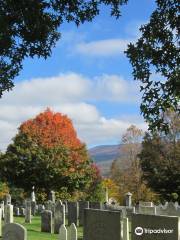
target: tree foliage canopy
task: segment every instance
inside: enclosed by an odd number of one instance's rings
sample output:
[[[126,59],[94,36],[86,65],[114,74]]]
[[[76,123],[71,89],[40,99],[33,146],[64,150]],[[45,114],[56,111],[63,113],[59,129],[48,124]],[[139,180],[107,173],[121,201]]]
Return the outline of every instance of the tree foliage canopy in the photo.
[[[60,37],[59,28],[63,22],[74,22],[78,25],[87,21],[91,21],[95,16],[99,14],[100,5],[103,4],[111,6],[111,15],[117,17],[120,15],[120,6],[129,0],[90,0],[86,1],[80,0],[24,0],[20,1],[14,0],[4,0],[0,2],[0,98],[5,90],[10,90],[13,86],[13,80],[19,73],[22,68],[22,62],[25,57],[42,57],[46,58],[51,55],[51,50],[52,48]]]
[[[97,168],[91,161],[89,157],[85,146],[77,137],[71,121],[68,117],[58,113],[54,113],[48,109],[45,112],[40,114],[33,119],[28,120],[21,125],[18,133],[15,137],[12,144],[9,145],[5,154],[1,158],[0,165],[2,170],[1,173],[1,178],[12,186],[23,188],[27,192],[31,191],[32,186],[35,186],[37,191],[43,191],[47,192],[52,189],[58,191],[65,187],[70,194],[78,190],[87,191],[101,179]]]
[[[140,159],[140,163],[143,171],[143,177],[147,182],[148,186],[150,187],[161,196],[161,199],[170,201],[171,200],[175,201],[176,200],[180,201],[180,120],[176,114],[169,113],[168,115],[171,120],[171,130],[169,134],[165,135],[160,132],[153,133],[146,133],[146,134],[142,143],[142,150],[139,155]]]
[[[157,129],[168,130],[168,123],[165,121],[164,116],[165,111],[170,108],[175,111],[180,113],[180,72],[179,68],[180,62],[180,55],[179,40],[180,32],[179,9],[179,0],[156,0],[157,6],[156,10],[152,14],[149,22],[140,28],[142,35],[135,44],[132,43],[128,45],[127,55],[133,67],[133,75],[135,79],[140,80],[141,91],[143,92],[141,107],[142,114],[147,121],[151,130]]]

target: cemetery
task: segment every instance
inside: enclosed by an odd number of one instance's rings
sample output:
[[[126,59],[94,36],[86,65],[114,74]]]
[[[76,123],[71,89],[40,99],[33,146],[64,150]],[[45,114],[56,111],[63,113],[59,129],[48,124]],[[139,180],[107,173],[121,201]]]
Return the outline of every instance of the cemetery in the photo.
[[[179,1],[175,0],[44,0],[0,0],[0,176],[0,240],[180,240],[180,70],[179,38],[180,34]]]
[[[146,240],[156,239],[161,240],[180,240],[180,206],[176,203],[168,202],[164,205],[155,205],[151,202],[146,202],[140,201],[137,206],[132,206],[132,194],[128,193],[125,196],[125,205],[121,206],[116,203],[109,203],[108,201],[104,203],[83,201],[75,202],[63,201],[56,199],[53,191],[51,191],[52,197],[44,204],[36,204],[35,192],[33,191],[30,198],[25,200],[25,202],[20,206],[13,206],[11,202],[11,198],[10,194],[6,195],[4,201],[1,202],[0,215],[0,235],[3,240],[56,240],[137,240],[141,239]]]

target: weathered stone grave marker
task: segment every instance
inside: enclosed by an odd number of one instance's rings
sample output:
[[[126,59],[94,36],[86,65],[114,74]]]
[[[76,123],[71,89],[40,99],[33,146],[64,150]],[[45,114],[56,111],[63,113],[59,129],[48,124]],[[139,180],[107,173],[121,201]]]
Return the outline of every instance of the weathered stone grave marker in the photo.
[[[58,234],[59,232],[60,226],[63,224],[65,224],[65,207],[60,200],[56,202],[55,206],[54,221],[54,233]]]
[[[67,230],[64,224],[62,225],[61,226],[59,230],[59,240],[67,240]]]
[[[12,223],[4,225],[3,229],[2,230],[2,240],[27,240],[27,231],[22,225],[15,223]]]
[[[77,229],[74,223],[72,223],[69,228],[68,235],[68,240],[77,240]]]
[[[79,211],[78,202],[68,202],[68,223],[69,227],[73,222],[77,227],[78,223],[78,219]]]
[[[113,239],[114,240],[122,240],[122,222],[121,224],[122,216],[122,212],[120,211],[97,210],[95,210],[97,209],[85,209],[84,212],[84,236],[83,240],[109,240]]]
[[[13,205],[9,204],[7,204],[6,206],[5,204],[4,217],[4,222],[5,224],[12,223],[13,223]]]
[[[51,233],[53,232],[52,227],[52,211],[46,210],[44,210],[41,214],[41,232],[47,232]]]
[[[154,239],[163,240],[178,240],[180,239],[180,235],[178,239],[178,234],[180,234],[180,232],[178,228],[179,228],[180,220],[178,217],[166,216],[161,216],[138,214],[133,214],[132,217],[132,226],[131,230],[132,240],[150,240]]]

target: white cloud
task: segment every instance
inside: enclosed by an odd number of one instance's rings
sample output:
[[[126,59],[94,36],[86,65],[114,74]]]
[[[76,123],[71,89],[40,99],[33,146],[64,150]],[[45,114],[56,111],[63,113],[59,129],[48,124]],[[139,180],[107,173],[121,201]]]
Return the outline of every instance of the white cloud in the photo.
[[[124,52],[127,48],[127,46],[129,43],[135,41],[132,39],[107,39],[103,40],[99,40],[90,42],[84,42],[78,43],[75,47],[75,52],[88,56],[95,56],[106,57],[119,55],[124,53]]]
[[[137,104],[136,89],[135,84],[124,80],[123,78],[116,75],[104,75],[90,79],[75,73],[67,73],[55,77],[47,78],[39,78],[17,83],[15,88],[11,92],[7,92],[0,100],[0,149],[4,150],[6,146],[10,143],[12,137],[14,137],[17,131],[17,127],[24,121],[35,116],[40,112],[44,111],[48,106],[57,112],[58,111],[68,115],[72,119],[79,136],[81,140],[91,145],[107,143],[113,141],[119,141],[122,133],[130,124],[135,123],[140,126],[139,122],[132,120],[132,122],[128,116],[126,120],[109,118],[103,116],[98,110],[94,103],[100,101],[109,101],[128,102],[132,104]]]

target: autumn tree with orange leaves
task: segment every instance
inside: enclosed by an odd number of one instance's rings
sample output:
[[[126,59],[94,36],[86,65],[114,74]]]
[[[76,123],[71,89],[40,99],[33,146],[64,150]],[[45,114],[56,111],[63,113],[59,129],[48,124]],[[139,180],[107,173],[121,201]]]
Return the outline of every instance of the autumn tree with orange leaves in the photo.
[[[97,167],[91,162],[85,144],[78,139],[76,132],[71,121],[67,116],[60,113],[55,113],[48,109],[45,112],[41,113],[34,118],[22,123],[17,134],[13,140],[13,143],[9,145],[5,154],[1,157],[0,166],[3,171],[1,171],[1,178],[6,181],[11,185],[22,188],[27,192],[31,191],[32,186],[36,186],[36,191],[41,192],[43,191],[48,193],[51,190],[60,191],[65,188],[70,195],[77,191],[83,191],[87,194],[94,184],[94,183],[98,184],[101,178]]]

